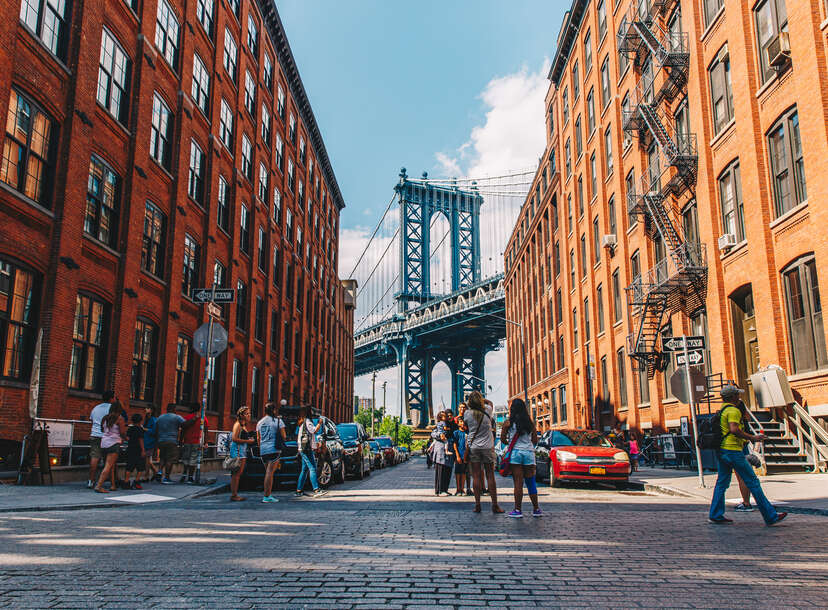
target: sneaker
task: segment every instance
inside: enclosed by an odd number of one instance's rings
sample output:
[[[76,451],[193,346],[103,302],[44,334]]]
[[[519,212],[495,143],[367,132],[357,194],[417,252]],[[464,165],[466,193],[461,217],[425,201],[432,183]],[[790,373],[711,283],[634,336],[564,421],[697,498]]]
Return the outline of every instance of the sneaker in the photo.
[[[294,491],[294,496],[297,497],[302,497],[304,495],[302,491],[296,491],[295,493]]]
[[[142,485],[139,482],[135,481],[137,482],[132,482],[130,485],[130,489],[133,490],[141,490],[143,489]]]
[[[516,518],[522,518],[523,516],[522,511],[518,510],[514,510],[509,513],[508,514],[509,517]]]
[[[161,481],[162,484],[174,484],[174,483],[170,478],[166,477],[164,477]]]
[[[163,475],[159,472],[160,473],[156,473],[153,477],[153,480],[156,482],[162,482]]]
[[[533,511],[532,516],[535,517],[542,517],[543,514],[541,509],[539,508],[534,510]]]
[[[189,485],[194,485],[195,483],[195,482],[194,478],[189,478],[186,480],[186,484]]]
[[[777,518],[773,521],[767,524],[768,526],[772,526],[777,524],[787,517],[788,513],[786,512],[781,512],[777,514]]]
[[[734,511],[739,512],[754,512],[756,508],[749,504],[745,504],[743,501],[742,503],[740,503],[734,507]]]
[[[262,503],[274,503],[278,502],[278,499],[272,496],[266,496],[261,499]]]
[[[734,522],[732,520],[725,517],[720,517],[716,519],[710,518],[707,520],[712,524],[730,524]]]
[[[328,493],[328,491],[324,489],[316,489],[312,495],[313,498],[317,498],[323,496]]]
[[[87,486],[86,484],[87,489],[92,489],[94,488],[94,484],[92,480],[91,479],[87,481]]]

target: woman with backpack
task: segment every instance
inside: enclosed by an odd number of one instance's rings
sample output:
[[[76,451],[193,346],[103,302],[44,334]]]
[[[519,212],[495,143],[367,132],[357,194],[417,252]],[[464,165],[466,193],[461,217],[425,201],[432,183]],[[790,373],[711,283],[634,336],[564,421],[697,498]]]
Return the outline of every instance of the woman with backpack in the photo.
[[[501,439],[509,439],[509,448],[507,454],[514,485],[514,510],[508,514],[509,517],[522,518],[523,483],[525,482],[533,508],[532,517],[542,517],[542,512],[539,506],[537,488],[535,479],[536,465],[534,447],[538,440],[535,424],[528,412],[525,402],[521,398],[516,398],[511,401],[509,418],[504,421],[501,430]]]
[[[278,503],[278,499],[272,496],[273,479],[279,464],[280,455],[286,439],[286,433],[284,423],[278,416],[278,407],[273,403],[267,403],[265,407],[265,416],[258,422],[256,427],[259,446],[260,457],[265,467],[262,503]]]
[[[317,476],[315,452],[317,447],[316,436],[322,425],[322,418],[320,417],[316,425],[308,416],[308,407],[304,406],[300,410],[297,432],[297,455],[301,462],[301,471],[297,481],[296,496],[302,496],[306,476],[309,476],[313,492],[313,498],[323,495],[327,492],[319,487]]]
[[[483,479],[484,475],[488,482],[488,488],[492,501],[492,511],[499,514],[504,512],[498,504],[494,469],[495,463],[493,409],[493,405],[490,400],[484,399],[480,391],[473,391],[469,396],[466,404],[468,408],[464,415],[464,420],[468,428],[465,461],[469,463],[472,471],[474,495],[475,499],[474,512],[481,513],[480,497],[483,487]]]
[[[101,452],[105,460],[105,464],[94,490],[99,493],[107,493],[115,490],[115,471],[121,445],[125,440],[127,425],[124,415],[124,409],[119,401],[115,400],[110,406],[108,413],[101,421],[102,436],[101,441]],[[103,483],[111,476],[111,490],[103,489]]]

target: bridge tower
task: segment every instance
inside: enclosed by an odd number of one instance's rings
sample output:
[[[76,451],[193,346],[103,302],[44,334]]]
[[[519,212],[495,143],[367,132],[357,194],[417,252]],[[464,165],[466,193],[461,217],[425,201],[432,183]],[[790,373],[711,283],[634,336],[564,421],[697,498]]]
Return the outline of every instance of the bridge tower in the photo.
[[[476,284],[481,281],[480,252],[480,208],[484,200],[475,187],[465,190],[441,181],[439,185],[430,183],[425,172],[422,179],[410,179],[402,167],[396,189],[400,206],[400,286],[396,296],[399,317],[435,298],[430,289],[430,262],[431,254],[430,231],[433,215],[443,213],[450,224],[451,290],[455,292]],[[479,386],[478,382],[483,376],[485,354],[496,347],[489,344],[457,346],[453,349],[429,347],[421,337],[415,338],[409,335],[401,337],[392,343],[400,370],[401,386],[404,390],[403,400],[407,411],[416,410],[420,412],[419,424],[424,426],[430,417],[432,371],[436,362],[445,361],[452,375],[452,409],[456,411],[459,403],[467,392]]]

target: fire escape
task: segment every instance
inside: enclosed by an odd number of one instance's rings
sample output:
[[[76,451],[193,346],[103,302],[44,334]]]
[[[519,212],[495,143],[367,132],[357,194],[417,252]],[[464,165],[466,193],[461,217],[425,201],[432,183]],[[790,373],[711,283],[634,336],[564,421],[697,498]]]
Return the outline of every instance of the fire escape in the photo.
[[[627,193],[628,213],[643,217],[646,234],[653,239],[660,237],[667,252],[650,270],[636,277],[626,290],[632,314],[638,326],[628,338],[628,354],[637,363],[639,371],[646,371],[651,378],[664,362],[661,350],[661,331],[673,311],[689,314],[704,303],[707,279],[706,251],[703,244],[686,241],[673,222],[680,199],[696,182],[698,161],[696,136],[676,124],[669,106],[686,88],[689,65],[688,39],[686,34],[667,31],[657,23],[661,13],[666,11],[669,0],[640,0],[632,4],[618,35],[618,49],[631,60],[641,73],[636,89],[631,92],[629,108],[623,112],[623,129],[638,138],[643,149],[650,150],[648,168],[642,173],[639,184]]]

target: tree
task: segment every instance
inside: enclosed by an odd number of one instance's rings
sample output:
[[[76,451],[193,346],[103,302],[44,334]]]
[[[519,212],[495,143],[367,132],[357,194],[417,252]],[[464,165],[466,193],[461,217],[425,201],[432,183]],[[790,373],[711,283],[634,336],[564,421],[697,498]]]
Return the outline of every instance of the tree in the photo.
[[[394,439],[396,432],[397,444],[400,445],[410,445],[413,435],[411,428],[401,423],[397,426],[398,418],[390,416],[384,416],[379,428],[379,434]]]

